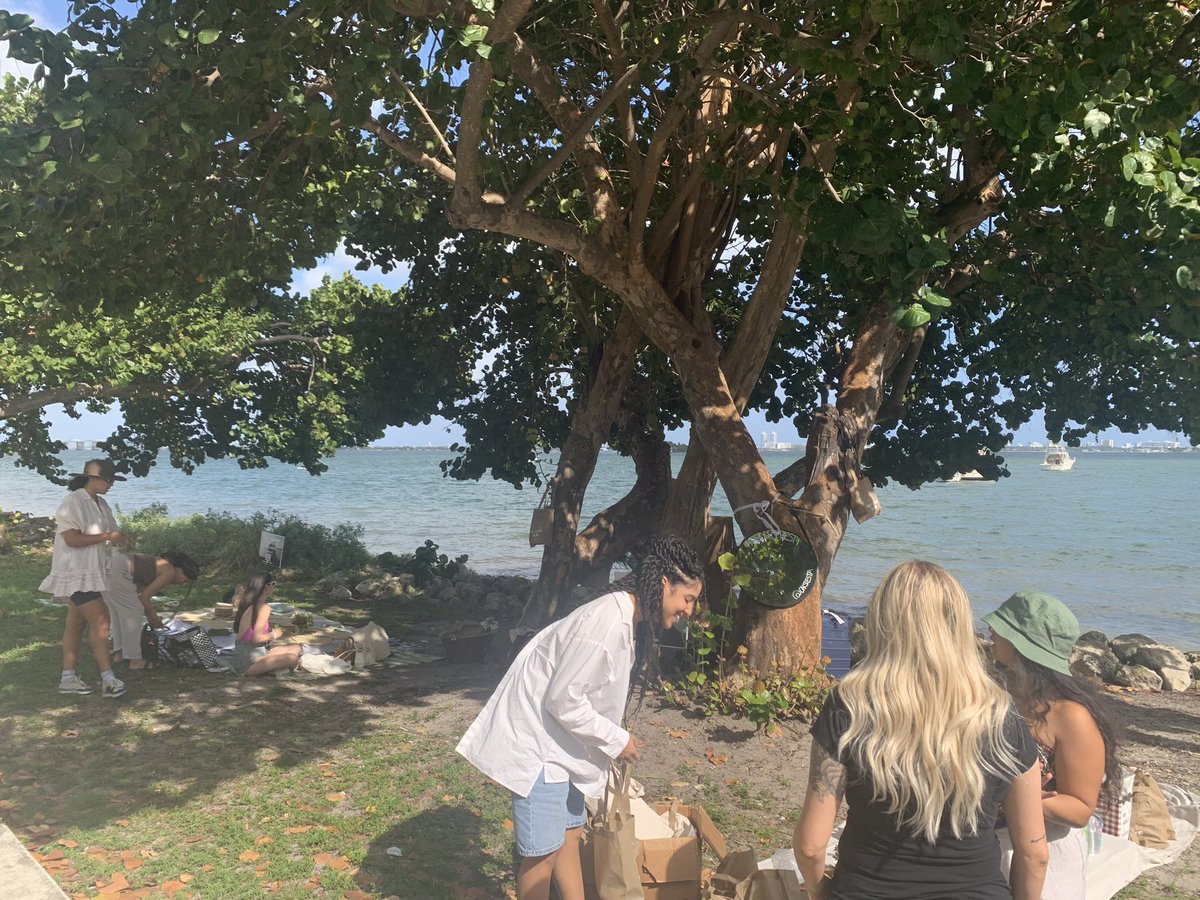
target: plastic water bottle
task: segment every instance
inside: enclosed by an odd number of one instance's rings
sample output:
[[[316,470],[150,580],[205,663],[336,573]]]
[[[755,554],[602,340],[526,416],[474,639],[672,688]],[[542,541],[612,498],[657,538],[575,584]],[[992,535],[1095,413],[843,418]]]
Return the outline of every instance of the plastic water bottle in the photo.
[[[1087,843],[1089,856],[1097,854],[1100,852],[1103,833],[1103,822],[1099,815],[1093,815],[1090,819],[1087,828]]]

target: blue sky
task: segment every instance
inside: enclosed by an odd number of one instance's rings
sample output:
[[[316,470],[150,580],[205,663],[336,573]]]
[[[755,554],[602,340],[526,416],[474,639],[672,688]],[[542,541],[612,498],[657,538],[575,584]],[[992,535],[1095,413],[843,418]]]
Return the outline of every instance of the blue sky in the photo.
[[[86,414],[79,420],[70,419],[59,407],[49,410],[53,436],[62,440],[97,439],[107,436],[120,421],[119,410],[104,415]],[[462,438],[462,430],[442,419],[430,424],[390,428],[381,443],[387,445],[446,445]],[[31,14],[38,26],[58,29],[66,25],[69,0],[9,0],[2,5],[11,12]],[[320,282],[326,274],[335,278],[353,269],[353,261],[340,249],[314,269],[295,272],[292,288],[304,294]],[[790,421],[769,424],[763,415],[749,415],[745,422],[757,442],[764,431],[769,441],[775,432],[782,443],[799,443],[801,439]],[[1016,432],[1016,443],[1046,442],[1044,425],[1040,414]],[[353,273],[361,280],[394,288],[403,284],[407,273],[399,271],[386,276],[376,270]],[[1126,441],[1171,439],[1174,435],[1153,429],[1133,437],[1110,429],[1099,437],[1114,439],[1118,445]],[[27,69],[6,58],[6,47],[0,43],[0,74],[31,75]],[[675,440],[686,440],[688,432],[684,429],[670,435]]]

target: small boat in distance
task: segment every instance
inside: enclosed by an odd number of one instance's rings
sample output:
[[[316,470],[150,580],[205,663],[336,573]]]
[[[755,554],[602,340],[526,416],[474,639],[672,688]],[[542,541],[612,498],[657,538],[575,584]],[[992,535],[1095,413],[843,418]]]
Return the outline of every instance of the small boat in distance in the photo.
[[[949,478],[943,479],[944,483],[994,483],[995,479],[986,477],[976,470],[971,470],[964,472],[960,472],[955,474]]]
[[[1051,446],[1047,451],[1040,469],[1047,471],[1068,471],[1072,469],[1076,461],[1076,459],[1070,455],[1066,448],[1061,447]]]

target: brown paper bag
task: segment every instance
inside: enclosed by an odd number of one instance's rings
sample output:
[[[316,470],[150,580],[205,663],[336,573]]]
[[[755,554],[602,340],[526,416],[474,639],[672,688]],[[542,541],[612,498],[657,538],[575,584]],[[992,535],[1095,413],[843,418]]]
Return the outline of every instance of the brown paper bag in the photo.
[[[630,806],[629,788],[631,766],[627,763],[619,766],[615,764],[610,772],[605,794],[594,818],[590,840],[594,850],[595,881],[598,895],[606,900],[645,900],[637,860],[639,847]]]
[[[1175,832],[1172,824],[1168,805],[1155,779],[1150,774],[1139,769],[1135,774],[1130,819],[1130,839],[1141,846],[1156,849],[1165,849],[1175,838]]]

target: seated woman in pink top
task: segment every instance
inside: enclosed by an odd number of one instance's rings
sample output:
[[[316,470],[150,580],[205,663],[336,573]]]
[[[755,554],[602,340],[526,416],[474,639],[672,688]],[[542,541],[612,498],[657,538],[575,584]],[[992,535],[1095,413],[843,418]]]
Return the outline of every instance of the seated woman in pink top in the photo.
[[[254,575],[234,593],[237,604],[234,622],[234,632],[236,636],[233,664],[235,671],[244,676],[257,676],[281,669],[293,669],[298,665],[302,651],[300,645],[271,646],[271,639],[280,637],[281,633],[270,625],[271,608],[268,602],[273,595],[276,581],[274,575]]]

